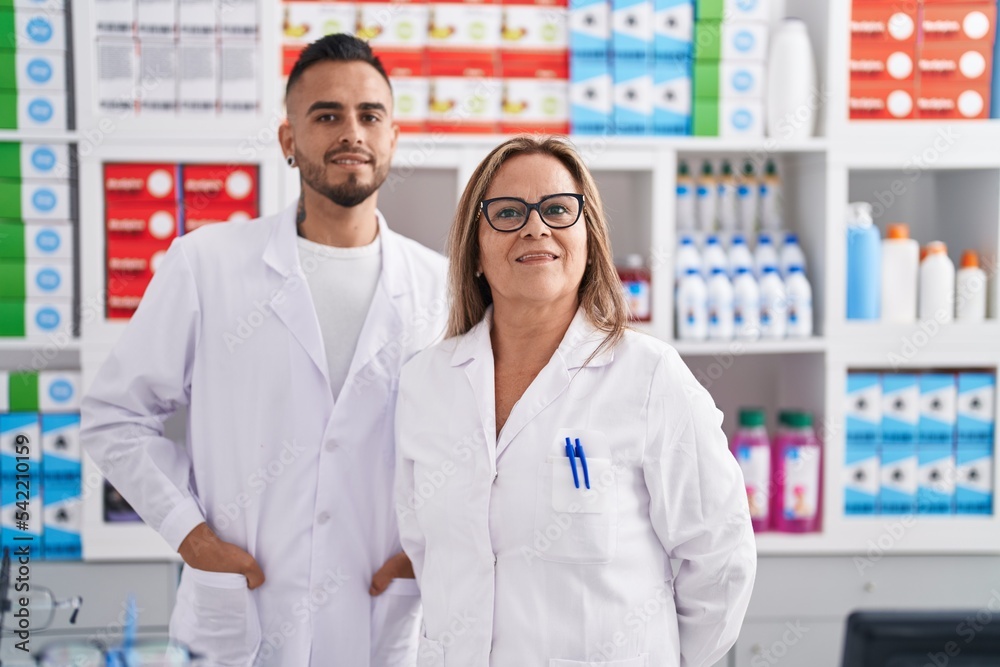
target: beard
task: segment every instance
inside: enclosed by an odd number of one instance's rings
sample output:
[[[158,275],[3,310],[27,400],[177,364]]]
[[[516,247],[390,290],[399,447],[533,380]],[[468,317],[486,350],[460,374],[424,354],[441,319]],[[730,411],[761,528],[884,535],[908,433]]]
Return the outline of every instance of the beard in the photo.
[[[324,157],[323,163],[319,164],[311,162],[297,153],[295,157],[300,170],[300,176],[305,184],[337,205],[346,208],[352,208],[362,203],[378,190],[387,178],[389,171],[389,164],[381,165],[373,159],[371,155],[367,154],[372,159],[373,171],[373,176],[371,180],[366,182],[360,180],[357,174],[349,173],[345,181],[338,184],[331,184],[326,181],[326,163],[340,153],[348,151],[330,151]]]

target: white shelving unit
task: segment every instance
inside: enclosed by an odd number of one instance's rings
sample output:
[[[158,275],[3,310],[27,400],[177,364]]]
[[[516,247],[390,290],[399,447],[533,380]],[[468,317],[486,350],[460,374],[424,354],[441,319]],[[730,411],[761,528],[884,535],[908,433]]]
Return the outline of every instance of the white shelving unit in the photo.
[[[596,176],[609,217],[616,254],[643,253],[653,269],[653,321],[636,328],[672,343],[675,180],[679,159],[696,166],[702,158],[774,159],[784,180],[784,213],[790,229],[797,232],[807,256],[814,291],[815,337],[803,340],[708,343],[674,342],[697,376],[705,380],[726,416],[726,432],[733,430],[738,406],[761,403],[772,416],[779,407],[803,407],[814,413],[824,435],[823,532],[803,535],[763,534],[757,540],[761,555],[858,555],[877,545],[902,517],[847,518],[842,515],[843,403],[847,371],[856,368],[1000,368],[1000,323],[995,318],[982,325],[943,325],[932,336],[919,327],[845,322],[845,205],[856,198],[868,198],[902,180],[905,186],[878,224],[903,218],[923,243],[937,237],[948,242],[954,260],[964,245],[978,249],[994,264],[1000,253],[1000,122],[848,122],[847,113],[848,2],[789,0],[775,3],[774,16],[795,15],[806,21],[817,57],[822,105],[817,137],[796,144],[774,139],[742,140],[697,137],[573,138]],[[113,118],[113,131],[98,132],[91,7],[85,2],[73,7],[78,130],[55,140],[80,142],[81,291],[84,301],[104,298],[102,164],[115,161],[247,162],[261,165],[261,211],[268,215],[295,201],[298,175],[284,165],[275,134],[283,117],[279,60],[280,3],[263,2],[260,64],[262,110],[252,118],[198,120],[160,117]],[[389,180],[380,192],[379,206],[395,229],[441,251],[460,195],[475,166],[503,136],[405,135],[400,140]],[[892,546],[894,554],[1000,554],[1000,506],[991,517],[916,517]],[[88,560],[174,558],[160,538],[142,525],[104,524],[100,492],[89,483],[97,469],[88,461],[85,468],[85,556]],[[79,357],[86,387],[125,326],[98,318],[83,323],[82,338],[68,349]],[[32,343],[0,343],[0,352],[31,353]],[[990,317],[1000,314],[996,276],[991,277]]]

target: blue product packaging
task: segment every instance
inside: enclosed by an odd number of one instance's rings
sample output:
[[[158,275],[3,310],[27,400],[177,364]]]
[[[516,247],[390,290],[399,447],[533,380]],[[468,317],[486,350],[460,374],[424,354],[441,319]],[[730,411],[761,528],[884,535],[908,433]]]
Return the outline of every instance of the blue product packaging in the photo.
[[[585,135],[608,135],[612,129],[613,107],[613,85],[610,65],[608,59],[574,58],[570,61],[570,119],[571,133]]]
[[[878,447],[874,442],[866,443],[847,443],[845,450],[844,491],[844,513],[849,516],[872,515],[877,513],[880,488],[880,465]]]
[[[920,413],[918,425],[918,443],[928,443],[953,444],[955,440],[956,410],[957,394],[956,375],[948,373],[924,373],[919,377],[920,397]]]
[[[995,391],[996,379],[994,373],[966,372],[958,374],[957,401],[957,440],[958,444],[980,443],[992,445],[994,441],[995,419]]]
[[[879,503],[880,514],[915,514],[917,507],[917,444],[884,443],[881,447],[881,483]]]
[[[966,444],[956,445],[956,460],[957,474],[955,498],[956,514],[992,515],[993,510],[993,477],[992,446],[985,444]]]
[[[905,373],[891,374],[882,375],[882,442],[887,443],[916,443],[920,412],[918,375]]]
[[[653,0],[654,19],[653,52],[655,60],[674,60],[678,58],[688,59],[692,56],[692,47],[694,28],[694,6],[692,0]]]
[[[953,444],[930,443],[932,444],[920,443],[918,447],[918,514],[950,514],[954,512],[956,472],[955,463],[955,450]]]
[[[0,546],[8,547],[13,551],[20,547],[28,547],[31,554],[40,555],[42,551],[41,537],[44,524],[44,512],[39,478],[32,477],[28,479],[4,480],[0,488],[0,542]]]
[[[4,486],[19,475],[27,475],[35,477],[39,476],[42,453],[42,444],[40,436],[39,417],[36,412],[0,414],[0,477]]]
[[[60,484],[44,485],[44,530],[42,538],[42,552],[45,560],[80,560],[82,556],[82,545],[81,536],[82,514],[81,484]]]
[[[613,115],[613,125],[615,134],[624,135],[647,135],[651,132],[653,108],[652,99],[652,76],[647,60],[634,60],[616,59],[613,67],[614,87],[613,98],[614,102]]]
[[[653,54],[653,0],[612,0],[612,54],[614,59],[649,60]]]
[[[80,414],[42,414],[41,420],[42,464],[42,477],[44,485],[55,484],[74,483],[79,484],[82,476],[80,437]]]
[[[691,70],[690,61],[686,59],[658,60],[653,65],[653,113],[652,122],[654,135],[675,135],[682,136],[690,134],[692,96],[691,89]]]
[[[882,416],[882,394],[881,379],[878,373],[858,373],[852,372],[847,374],[847,390],[845,402],[845,435],[847,444],[873,444],[879,442]]]
[[[596,58],[605,60],[610,56],[611,34],[611,8],[608,0],[569,0],[569,46],[570,58]]]

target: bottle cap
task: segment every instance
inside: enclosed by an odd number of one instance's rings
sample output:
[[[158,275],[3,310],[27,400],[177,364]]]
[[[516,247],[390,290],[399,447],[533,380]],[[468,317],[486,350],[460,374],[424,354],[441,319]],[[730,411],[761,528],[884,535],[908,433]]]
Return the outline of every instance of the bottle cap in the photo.
[[[741,275],[750,273],[750,269],[748,267],[744,266],[740,266],[735,269],[735,274],[737,275]]]
[[[700,270],[696,268],[692,267],[688,267],[685,271],[685,275],[700,275]]]
[[[754,168],[752,162],[749,160],[745,160],[743,167],[743,174],[749,176],[754,175]]]
[[[812,415],[809,412],[796,410],[784,410],[779,413],[779,424],[793,428],[807,428],[812,427],[813,423]]]
[[[685,161],[681,161],[678,170],[679,176],[689,176],[689,167]]]
[[[961,263],[961,268],[978,268],[979,262],[978,253],[973,250],[967,250],[963,252]]]
[[[741,234],[734,234],[731,240],[731,245],[745,244],[746,242],[744,236]]]
[[[789,274],[794,273],[804,273],[804,268],[802,265],[794,264],[789,266],[787,270]]]
[[[718,237],[714,235],[711,235],[707,237],[706,241],[706,245],[715,245],[719,243],[719,241]]]
[[[731,166],[728,160],[724,160],[722,164],[722,174],[727,176],[732,175],[732,171]]]
[[[793,243],[798,244],[797,234],[791,232],[786,234],[785,239],[785,243],[788,244]]]
[[[909,226],[904,223],[890,223],[887,229],[886,238],[891,239],[909,239]]]
[[[706,176],[710,176],[713,174],[713,170],[711,162],[707,160],[705,160],[702,167],[702,175]]]
[[[711,270],[710,274],[714,276],[720,274],[725,275],[727,270],[723,268],[718,266],[714,266]]]
[[[774,161],[769,159],[766,164],[766,175],[773,176],[777,174],[777,170]]]
[[[943,242],[937,241],[933,241],[926,245],[925,249],[927,256],[940,254],[947,255],[947,246]]]
[[[777,267],[776,267],[772,265],[768,265],[763,267],[762,272],[763,274],[776,273],[777,273]]]
[[[758,244],[771,244],[772,241],[769,233],[761,233],[758,237]]]
[[[763,409],[759,408],[741,408],[739,412],[739,425],[742,427],[755,427],[764,426],[765,422],[765,413]]]
[[[693,245],[694,241],[692,237],[686,235],[681,237],[680,244],[683,245]]]

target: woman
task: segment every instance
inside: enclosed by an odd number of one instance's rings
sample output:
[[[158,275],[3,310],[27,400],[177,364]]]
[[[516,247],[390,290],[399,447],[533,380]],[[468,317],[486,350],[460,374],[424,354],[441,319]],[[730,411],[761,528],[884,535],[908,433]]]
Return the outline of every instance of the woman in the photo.
[[[721,414],[670,345],[626,329],[627,313],[612,258],[606,221],[595,184],[576,152],[562,139],[520,136],[499,145],[477,168],[464,192],[450,237],[452,303],[448,339],[416,356],[402,371],[397,412],[397,510],[404,549],[412,560],[422,594],[425,617],[417,664],[438,667],[566,667],[577,665],[628,667],[693,667],[714,664],[735,642],[750,596],[757,560],[742,477],[721,430]]]

